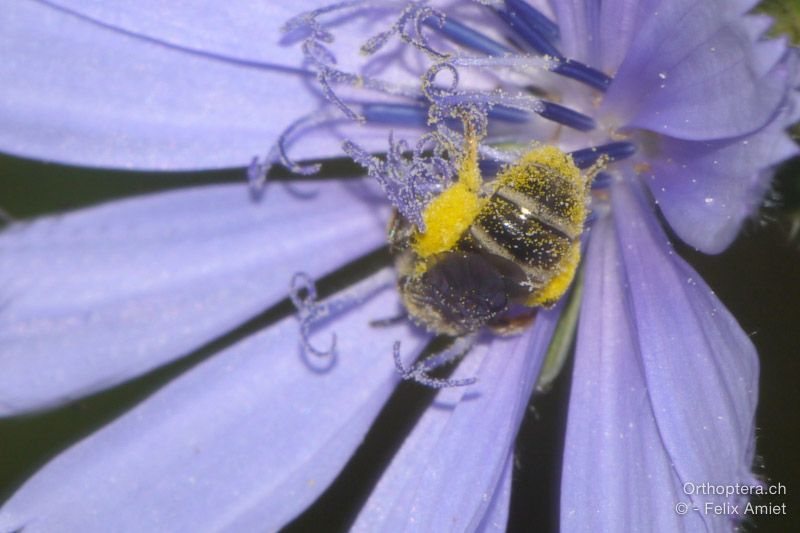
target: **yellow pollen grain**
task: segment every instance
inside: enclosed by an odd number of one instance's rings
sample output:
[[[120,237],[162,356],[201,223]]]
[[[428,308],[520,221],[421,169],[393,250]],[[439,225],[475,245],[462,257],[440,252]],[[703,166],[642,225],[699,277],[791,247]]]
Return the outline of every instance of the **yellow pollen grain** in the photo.
[[[451,250],[478,215],[486,200],[478,195],[482,184],[477,157],[477,139],[471,135],[467,135],[468,143],[458,173],[458,181],[429,203],[423,213],[423,219],[426,229],[425,233],[418,234],[413,244],[413,248],[419,257],[424,259],[436,254]],[[422,261],[418,268],[424,271],[426,265]]]
[[[499,177],[500,184],[523,191],[532,184],[536,188],[546,189],[547,182],[552,179],[542,172],[531,172],[531,168],[547,168],[557,173],[574,188],[576,197],[583,197],[587,184],[587,177],[582,175],[580,171],[575,165],[571,155],[564,152],[555,146],[543,145],[535,148],[523,156],[518,163],[505,169]],[[566,205],[556,205],[560,215],[573,224],[576,231],[580,231],[586,216],[586,206],[583,200]],[[545,197],[545,202],[553,199]]]
[[[508,169],[504,174],[503,179],[518,183],[523,184],[525,180],[529,179],[528,175],[522,172],[521,168],[528,164],[539,165],[550,168],[576,185],[583,187],[584,183],[584,179],[581,175],[580,171],[575,165],[573,161],[572,156],[564,152],[555,146],[549,145],[544,145],[535,148],[524,155],[518,163]],[[513,169],[519,169],[516,173]]]
[[[573,279],[579,263],[581,254],[580,249],[580,241],[575,241],[567,254],[564,258],[561,267],[561,271],[554,277],[539,291],[534,294],[525,304],[530,307],[536,307],[538,306],[549,307],[553,305],[561,298],[568,288]]]

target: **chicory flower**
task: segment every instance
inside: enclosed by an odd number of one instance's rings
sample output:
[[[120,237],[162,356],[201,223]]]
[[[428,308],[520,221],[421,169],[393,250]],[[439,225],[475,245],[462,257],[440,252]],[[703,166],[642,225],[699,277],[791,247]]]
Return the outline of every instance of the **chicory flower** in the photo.
[[[674,253],[654,211],[655,203],[678,238],[710,254],[724,249],[759,203],[774,165],[798,152],[783,130],[798,117],[797,57],[781,40],[763,40],[769,20],[745,14],[753,2],[671,0],[631,2],[344,3],[318,12],[319,2],[227,2],[223,8],[202,2],[118,4],[66,1],[11,3],[0,16],[1,92],[0,149],[14,154],[80,165],[179,170],[243,165],[251,161],[250,178],[258,186],[268,165],[278,162],[305,173],[293,160],[341,155],[341,145],[379,181],[394,207],[413,218],[420,197],[437,193],[434,169],[447,176],[447,160],[427,151],[430,132],[458,141],[446,117],[465,106],[489,120],[481,156],[495,165],[513,161],[514,150],[538,140],[571,153],[579,167],[607,159],[593,201],[564,462],[561,521],[563,530],[731,529],[738,516],[675,512],[675,504],[737,503],[737,497],[686,495],[684,482],[751,485],[758,364],[753,347],[733,318],[694,271]],[[378,329],[369,323],[400,310],[391,270],[386,268],[320,304],[306,276],[291,291],[303,321],[289,317],[205,361],[43,467],[0,509],[0,529],[175,530],[274,530],[288,523],[325,491],[357,447],[399,380],[390,351],[401,340],[410,364],[429,340],[410,323]],[[12,225],[0,234],[3,283],[0,413],[10,416],[58,405],[149,371],[207,342],[284,297],[293,275],[302,270],[315,279],[382,245],[389,204],[373,182],[343,182],[315,181],[312,196],[269,184],[254,201],[242,186],[216,186],[161,193]],[[354,529],[502,530],[507,518],[515,436],[558,319],[558,308],[540,313],[531,329],[509,339],[484,335],[456,369],[455,378],[478,377],[475,385],[443,389],[398,450],[354,523]],[[318,359],[313,348],[336,333],[335,350]],[[405,142],[422,138],[419,150],[405,158]],[[385,163],[369,155],[388,148]],[[279,26],[293,20],[280,44]],[[368,60],[356,54],[366,44]]]

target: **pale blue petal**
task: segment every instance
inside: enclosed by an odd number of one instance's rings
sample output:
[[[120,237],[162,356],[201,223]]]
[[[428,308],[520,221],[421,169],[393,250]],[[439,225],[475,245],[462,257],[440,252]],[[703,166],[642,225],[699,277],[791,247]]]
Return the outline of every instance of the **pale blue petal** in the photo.
[[[566,57],[586,63],[590,62],[590,50],[587,44],[587,37],[590,31],[597,29],[593,25],[593,21],[589,21],[589,12],[596,12],[600,7],[594,2],[585,2],[581,0],[551,0],[551,5],[555,14],[556,21],[559,27],[560,37],[560,50]]]
[[[170,2],[162,2],[155,0],[142,0],[135,2],[120,0],[40,0],[40,3],[70,12],[118,30],[191,51],[214,55],[226,60],[289,66],[299,66],[302,60],[301,48],[280,46],[282,24],[299,13],[317,8],[325,4],[324,0],[273,0],[269,2],[254,2],[250,0],[228,0],[223,4],[213,0],[174,0]]]
[[[510,454],[503,474],[497,489],[488,509],[481,524],[476,530],[481,533],[488,532],[502,532],[506,531],[509,515],[514,464],[514,454]]]
[[[414,428],[382,477],[359,516],[353,529],[357,531],[410,530],[439,531],[461,530],[470,531],[484,523],[493,498],[501,486],[518,428],[527,405],[558,315],[557,311],[539,313],[532,331],[510,338],[493,338],[490,343],[477,345],[461,364],[457,372],[458,377],[477,376],[479,382],[467,388],[444,389]]]
[[[598,26],[599,45],[591,48],[596,50],[596,66],[609,73],[615,73],[630,49],[633,39],[643,25],[646,18],[652,15],[653,9],[662,0],[605,0],[601,3]]]
[[[754,418],[758,392],[758,361],[753,345],[734,319],[694,271],[673,252],[654,215],[646,210],[642,200],[624,185],[617,185],[613,191],[613,208],[622,277],[626,304],[621,310],[627,313],[628,329],[615,334],[620,338],[629,338],[638,356],[639,385],[630,377],[618,380],[616,394],[626,394],[624,384],[630,385],[632,394],[647,392],[641,409],[651,409],[657,430],[642,442],[649,447],[663,446],[674,475],[674,487],[653,485],[645,470],[636,470],[637,480],[616,480],[626,484],[621,490],[640,495],[642,501],[652,494],[676,493],[691,506],[704,510],[707,503],[742,505],[742,496],[683,494],[684,483],[727,485],[758,483],[751,473],[754,444]],[[698,512],[706,527],[714,531],[729,531],[739,516]],[[674,509],[660,508],[650,520],[670,520]],[[613,456],[615,461],[636,460],[622,451]],[[608,420],[620,422],[625,416],[609,415]],[[608,354],[614,352],[614,337],[612,332]],[[612,315],[604,318],[625,320],[625,316]],[[603,300],[615,297],[604,293]]]
[[[776,63],[785,53],[785,47],[771,42],[753,42],[763,27],[763,19],[743,17],[741,6],[722,0],[675,0],[659,3],[645,19],[616,75],[604,101],[602,113],[621,126],[649,129],[657,133],[684,139],[718,139],[748,134],[762,127],[775,116],[786,95],[789,73]]]
[[[300,183],[300,187],[319,191],[313,198],[299,198],[280,184],[269,185],[261,202],[251,201],[246,185],[212,186],[157,194],[118,201],[80,211],[14,225],[0,233],[0,367],[0,414],[8,415],[61,403],[128,379],[190,352],[286,296],[293,273],[303,270],[313,276],[322,275],[385,243],[385,212],[360,198],[356,187],[334,182]]]
[[[631,191],[621,186],[614,190],[614,213],[629,287],[629,295],[650,396],[654,404],[661,434],[682,478],[687,480],[702,479],[722,483],[747,482],[751,480],[749,451],[754,428],[753,419],[758,393],[758,358],[749,337],[696,272],[673,252],[664,233],[652,213],[648,213]]]
[[[336,363],[325,371],[313,370],[300,349],[298,324],[293,316],[215,356],[180,377],[111,424],[59,455],[23,485],[0,511],[0,531],[22,528],[27,532],[50,531],[274,531],[291,520],[322,493],[356,449],[398,381],[391,355],[393,340],[402,339],[410,352],[424,344],[407,327],[373,328],[369,321],[398,307],[397,291],[385,290],[365,304],[331,321],[317,332],[322,339],[336,331],[339,341]],[[386,270],[377,276],[392,275]]]
[[[748,137],[721,141],[684,141],[667,137],[661,137],[659,157],[651,159],[651,169],[643,175],[668,222],[682,240],[705,253],[717,253],[722,251],[736,238],[744,221],[758,211],[774,171],[774,166],[798,153],[798,147],[784,131],[784,120],[775,122],[757,134]]]
[[[570,397],[561,486],[561,529],[564,533],[606,531],[624,532],[655,531],[678,531],[702,527],[702,522],[694,512],[684,519],[673,510],[677,503],[689,499],[681,494],[681,484],[672,467],[670,458],[661,441],[643,370],[634,326],[627,307],[624,272],[616,236],[611,222],[604,218],[592,228],[590,245],[587,253],[584,301],[581,311]]]
[[[758,358],[750,338],[696,272],[673,252],[663,231],[652,214],[647,212],[632,191],[619,186],[613,193],[615,218],[630,291],[629,295],[650,396],[654,405],[661,434],[681,477],[686,480],[702,479],[720,483],[752,482],[750,471],[755,408],[758,395]]]
[[[561,38],[561,51],[566,57],[577,60],[611,73],[615,72],[617,67],[628,50],[632,40],[640,28],[644,18],[651,15],[653,6],[661,0],[558,0],[552,2],[559,26]]]
[[[123,2],[64,2],[71,7],[77,6],[102,19],[99,23],[40,2],[8,0],[0,12],[0,142],[0,150],[21,156],[79,165],[147,169],[190,169],[247,166],[253,157],[266,154],[281,133],[293,120],[318,108],[320,101],[311,91],[305,76],[251,61],[265,61],[295,68],[301,64],[297,46],[279,46],[280,27],[288,16],[307,7],[310,2],[260,4],[249,12],[244,1],[225,6],[186,1],[178,4]],[[330,132],[311,136],[295,148],[297,158],[340,155],[341,135]],[[214,7],[222,14],[207,16]]]
[[[561,32],[562,50],[568,57],[585,62],[611,74],[615,73],[630,49],[633,41],[648,18],[660,15],[657,8],[662,0],[560,0],[554,3],[554,8],[557,13]],[[748,11],[754,4],[755,0],[739,0],[729,3],[730,7],[740,14]],[[768,17],[759,16],[761,31],[755,33],[753,38],[760,37],[771,23]],[[785,44],[780,44],[777,39],[771,42],[785,48]]]
[[[614,224],[603,220],[594,228],[588,257],[585,300],[582,308],[570,405],[562,485],[562,527],[564,531],[729,531],[740,517],[734,514],[715,514],[706,510],[705,503],[742,505],[742,497],[687,494],[683,484],[748,485],[758,483],[751,474],[758,368],[756,353],[747,336],[696,273],[673,252],[656,218],[624,184],[613,189]],[[688,504],[687,514],[678,516],[675,510],[678,503]]]

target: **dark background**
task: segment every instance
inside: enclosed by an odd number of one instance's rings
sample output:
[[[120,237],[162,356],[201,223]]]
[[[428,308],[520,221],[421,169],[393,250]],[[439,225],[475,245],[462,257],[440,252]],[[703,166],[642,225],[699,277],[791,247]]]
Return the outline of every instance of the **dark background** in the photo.
[[[771,503],[787,503],[788,517],[764,517],[747,526],[750,531],[773,531],[800,530],[800,412],[800,367],[797,330],[800,317],[800,236],[790,239],[792,220],[800,221],[800,161],[785,166],[778,181],[779,207],[767,208],[759,220],[749,224],[738,240],[724,254],[709,256],[679,248],[751,335],[761,357],[761,394],[758,412],[758,471],[765,479],[787,485],[788,495],[769,499]],[[170,379],[233,342],[291,312],[291,307],[279,305],[218,341],[211,343],[184,359],[117,388],[40,415],[0,420],[0,501],[5,500],[29,475],[60,450],[127,410]],[[172,188],[208,183],[231,182],[243,183],[243,169],[196,173],[141,173],[80,169],[0,156],[0,207],[18,219],[75,208],[105,200]],[[550,393],[536,398],[518,438],[510,530],[554,530],[557,524],[558,484],[569,382],[569,366]],[[433,395],[415,385],[404,383],[390,401],[362,447],[327,493],[289,528],[295,531],[344,529],[384,465]],[[358,174],[358,169],[346,161],[336,161],[324,170],[337,174]],[[386,257],[378,253],[356,268],[372,268]],[[336,279],[326,289],[331,290],[348,280]]]

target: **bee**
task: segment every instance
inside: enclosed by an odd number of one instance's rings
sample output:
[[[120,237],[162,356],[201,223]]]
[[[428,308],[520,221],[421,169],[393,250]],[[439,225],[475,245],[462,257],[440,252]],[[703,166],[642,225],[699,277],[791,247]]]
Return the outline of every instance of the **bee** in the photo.
[[[586,219],[592,173],[583,176],[568,154],[553,146],[535,146],[514,164],[503,169],[491,183],[484,183],[479,170],[477,152],[478,138],[470,128],[465,127],[466,145],[458,165],[457,180],[426,206],[422,214],[426,229],[423,233],[397,213],[390,228],[389,239],[398,276],[399,291],[406,310],[414,322],[437,334],[465,336],[487,326],[501,332],[515,329],[514,309],[532,311],[521,316],[532,316],[534,309],[552,307],[569,288],[580,260],[580,240]]]

